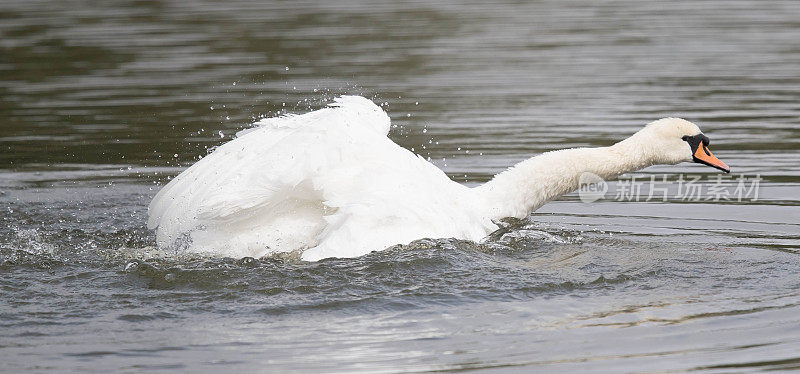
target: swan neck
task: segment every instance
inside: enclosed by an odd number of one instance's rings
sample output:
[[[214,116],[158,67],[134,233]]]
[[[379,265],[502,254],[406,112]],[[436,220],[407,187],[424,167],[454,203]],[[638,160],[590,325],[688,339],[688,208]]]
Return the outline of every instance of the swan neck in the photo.
[[[521,162],[496,176],[490,181],[477,188],[487,204],[489,219],[500,219],[508,217],[523,218],[547,202],[579,188],[582,179],[585,184],[586,178],[580,178],[584,173],[591,173],[605,180],[630,172],[635,171],[654,164],[653,160],[645,146],[632,137],[610,146],[594,148],[575,148],[548,152]]]

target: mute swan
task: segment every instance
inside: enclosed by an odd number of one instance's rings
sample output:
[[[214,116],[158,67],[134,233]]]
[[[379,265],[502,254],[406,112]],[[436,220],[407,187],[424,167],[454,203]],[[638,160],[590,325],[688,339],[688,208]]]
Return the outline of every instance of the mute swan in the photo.
[[[492,221],[508,217],[524,218],[548,201],[578,188],[581,173],[590,172],[606,179],[653,165],[695,161],[729,172],[729,168],[708,150],[708,140],[696,125],[679,118],[665,118],[651,123],[627,139],[607,147],[566,149],[545,153],[521,162],[496,176],[484,185],[471,188],[452,181],[439,168],[388,139],[390,119],[382,109],[366,98],[355,96],[341,96],[326,108],[300,115],[291,115],[261,120],[174,178],[154,198],[149,207],[148,227],[156,228],[159,247],[182,248],[193,252],[232,257],[257,257],[278,252],[301,251],[302,260],[313,261],[330,257],[353,257],[425,237],[439,238],[450,237],[478,241],[499,227]]]

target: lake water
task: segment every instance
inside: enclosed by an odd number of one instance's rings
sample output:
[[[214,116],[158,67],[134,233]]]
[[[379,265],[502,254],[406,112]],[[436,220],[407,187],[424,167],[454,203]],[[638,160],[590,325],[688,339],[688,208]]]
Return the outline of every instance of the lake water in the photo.
[[[500,372],[645,372],[790,370],[800,368],[800,3],[794,1],[640,1],[430,2],[103,1],[61,1],[3,0],[0,9],[0,372],[222,372],[393,372],[490,370]],[[711,139],[713,150],[749,188],[742,198],[711,196],[718,172],[695,164],[655,167],[619,179],[598,202],[585,203],[573,192],[481,244],[438,238],[357,258],[304,263],[276,257],[252,260],[198,258],[154,249],[154,234],[145,227],[147,204],[163,183],[258,118],[319,108],[341,93],[361,94],[383,103],[395,126],[390,136],[401,145],[429,158],[459,182],[474,185],[520,160],[556,148],[611,145],[654,119],[676,115],[696,122]],[[668,179],[667,201],[646,198],[651,178]],[[703,192],[699,201],[676,190],[684,179],[699,178]],[[644,182],[639,201],[624,197],[634,178]],[[732,193],[737,178],[722,182]]]

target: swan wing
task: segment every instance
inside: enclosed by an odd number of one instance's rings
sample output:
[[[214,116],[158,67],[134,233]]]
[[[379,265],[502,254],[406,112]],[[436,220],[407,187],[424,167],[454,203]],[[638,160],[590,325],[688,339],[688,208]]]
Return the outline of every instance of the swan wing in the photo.
[[[249,129],[240,131],[235,139],[224,144],[173,179],[155,196],[149,207],[148,227],[157,229],[157,241],[161,247],[179,246],[186,242],[198,251],[224,252],[229,255],[256,255],[259,250],[289,250],[316,245],[327,224],[325,217],[337,209],[325,204],[326,188],[336,190],[335,175],[345,170],[354,158],[370,157],[361,153],[374,148],[375,143],[387,142],[402,150],[387,138],[390,125],[389,118],[382,109],[369,100],[358,96],[338,97],[329,107],[309,113],[261,120]]]

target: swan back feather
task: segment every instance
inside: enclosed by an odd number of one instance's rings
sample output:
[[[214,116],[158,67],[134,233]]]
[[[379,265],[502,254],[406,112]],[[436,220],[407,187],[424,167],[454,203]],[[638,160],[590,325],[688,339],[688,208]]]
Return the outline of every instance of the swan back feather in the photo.
[[[486,229],[473,223],[481,219],[474,211],[460,209],[468,204],[468,188],[453,182],[438,168],[391,141],[387,136],[390,126],[389,117],[380,107],[364,97],[342,96],[325,108],[304,114],[265,119],[256,123],[255,127],[240,132],[237,138],[220,146],[168,183],[155,197],[150,205],[148,227],[157,229],[158,246],[229,256],[259,256],[274,252],[303,251],[303,258],[348,257],[427,236],[466,236],[479,241]]]

